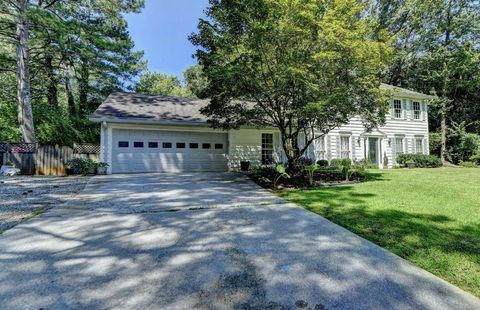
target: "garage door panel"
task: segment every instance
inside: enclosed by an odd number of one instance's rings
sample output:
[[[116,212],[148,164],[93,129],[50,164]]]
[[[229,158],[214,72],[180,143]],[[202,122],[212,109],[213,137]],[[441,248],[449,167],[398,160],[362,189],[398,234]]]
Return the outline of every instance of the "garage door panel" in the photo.
[[[186,132],[131,130],[113,130],[112,173],[162,172],[208,171],[227,171],[227,158],[226,154],[227,144],[227,135],[223,133],[196,133]],[[119,141],[124,141],[128,142],[129,147],[119,147]],[[163,148],[161,144],[165,142],[172,143],[172,148]],[[143,142],[143,148],[134,148],[134,142]],[[205,149],[202,148],[202,143],[211,143],[211,149]],[[149,142],[156,142],[159,148],[149,148]],[[185,143],[185,148],[176,148],[176,142],[181,143]],[[197,143],[199,148],[190,148],[190,143]],[[215,144],[222,144],[222,149],[215,149]]]

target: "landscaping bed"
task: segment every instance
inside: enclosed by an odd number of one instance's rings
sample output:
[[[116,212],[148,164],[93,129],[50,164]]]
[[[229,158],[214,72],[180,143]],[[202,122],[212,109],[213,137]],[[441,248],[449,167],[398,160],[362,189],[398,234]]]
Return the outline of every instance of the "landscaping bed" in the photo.
[[[51,208],[62,204],[74,198],[76,194],[82,191],[90,178],[81,176],[67,177],[16,176],[14,177],[0,177],[0,233],[12,227],[25,220],[42,213]]]

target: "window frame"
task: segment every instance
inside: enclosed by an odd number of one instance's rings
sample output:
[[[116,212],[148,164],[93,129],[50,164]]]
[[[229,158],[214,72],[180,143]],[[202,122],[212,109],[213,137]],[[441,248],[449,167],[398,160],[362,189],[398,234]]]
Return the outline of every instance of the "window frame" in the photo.
[[[417,154],[423,154],[424,152],[424,139],[422,138],[414,138],[414,142],[415,152]],[[420,150],[419,152],[418,145],[418,141],[420,144]]]
[[[395,137],[394,140],[395,153],[396,155],[400,154],[404,154],[405,152],[405,138],[403,137]],[[397,141],[400,141],[401,145],[401,151],[398,151],[397,148],[398,144]]]
[[[186,143],[184,142],[176,142],[175,145],[176,148],[179,149],[185,149],[186,147]]]
[[[224,146],[223,147],[223,143],[215,143],[214,145],[214,149],[219,150],[223,150]]]
[[[157,142],[152,141],[148,142],[148,148],[159,148],[159,143]]]
[[[189,143],[189,149],[199,149],[199,143]]]
[[[351,135],[340,135],[340,143],[339,147],[340,153],[340,158],[347,158],[351,158]],[[347,150],[343,149],[344,143],[343,145],[343,140],[346,139],[347,139]],[[345,156],[346,154],[346,157]]]
[[[262,165],[268,165],[273,164],[274,158],[273,159],[274,147],[274,140],[273,133],[262,133],[261,136],[261,161]]]
[[[315,145],[315,155],[318,161],[320,159],[325,160],[326,158],[326,138],[325,140],[326,135],[321,135],[316,138]],[[320,148],[316,147],[318,146],[322,146]]]
[[[162,145],[162,149],[169,149],[173,148],[173,146],[172,142],[163,142]]]
[[[202,149],[211,149],[211,143],[202,143]]]
[[[421,113],[421,103],[418,101],[413,101],[412,103],[413,119],[416,120],[422,120]],[[418,105],[418,110],[415,109],[415,106]]]
[[[145,145],[143,141],[134,141],[133,144],[133,148],[144,148],[144,144]]]
[[[118,141],[118,145],[117,143],[118,148],[129,148],[129,141]]]
[[[393,117],[397,119],[401,119],[403,115],[402,102],[402,100],[398,99],[394,99],[393,102]],[[396,104],[398,103],[399,104],[399,108],[397,108]],[[398,110],[398,114],[397,116],[397,112]]]

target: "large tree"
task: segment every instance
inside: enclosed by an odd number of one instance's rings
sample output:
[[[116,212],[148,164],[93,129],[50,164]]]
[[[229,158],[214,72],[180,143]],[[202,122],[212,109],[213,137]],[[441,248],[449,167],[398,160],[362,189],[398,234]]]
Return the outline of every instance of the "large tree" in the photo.
[[[366,15],[367,7],[359,0],[210,0],[210,6],[207,10],[207,19],[200,20],[197,33],[191,36],[191,41],[199,47],[196,54],[209,83],[206,93],[211,97],[210,104],[201,111],[208,116],[212,127],[230,129],[245,126],[268,126],[279,128],[284,150],[291,168],[295,168],[298,160],[317,136],[315,132],[326,133],[332,129],[348,122],[353,115],[360,115],[368,129],[383,123],[388,103],[379,91],[380,77],[390,50],[379,32],[372,31],[377,26]],[[305,142],[301,148],[298,142],[300,136],[305,137]]]
[[[135,86],[135,92],[146,93],[155,95],[174,96],[190,96],[191,94],[182,84],[179,78],[175,76],[162,73],[154,72],[147,72],[142,75],[138,81]]]
[[[441,135],[441,157],[444,164],[451,157],[447,150],[448,142],[448,127],[456,123],[465,122],[467,129],[480,132],[480,106],[478,102],[480,98],[480,31],[480,2],[476,0],[385,0],[377,2],[377,13],[379,24],[396,34],[396,48],[395,59],[386,77],[387,81],[393,84],[412,88],[426,93],[433,92],[439,97],[431,104],[429,124],[432,131],[440,130]]]

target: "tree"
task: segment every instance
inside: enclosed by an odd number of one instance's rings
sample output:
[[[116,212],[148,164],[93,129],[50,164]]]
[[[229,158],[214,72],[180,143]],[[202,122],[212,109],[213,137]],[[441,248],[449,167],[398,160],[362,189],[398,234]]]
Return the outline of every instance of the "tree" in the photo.
[[[185,70],[183,73],[187,91],[197,97],[204,97],[209,95],[205,92],[208,87],[208,80],[204,75],[202,67],[199,65],[193,65]]]
[[[290,169],[295,169],[298,160],[317,136],[315,132],[326,133],[332,129],[348,122],[353,115],[360,115],[368,129],[383,123],[388,104],[379,90],[380,74],[390,53],[387,43],[374,37],[371,29],[376,28],[372,20],[366,17],[366,8],[362,2],[354,0],[275,0],[218,1],[211,0],[206,19],[200,20],[197,33],[189,38],[198,48],[196,55],[208,81],[207,94],[211,97],[210,104],[201,111],[209,117],[210,124],[215,128],[234,129],[243,126],[269,126],[278,128]],[[300,136],[304,136],[305,142],[302,148],[298,142]]]
[[[161,73],[153,72],[147,72],[141,76],[135,87],[135,92],[147,93],[155,95],[174,96],[191,96],[191,93],[187,89],[183,87],[181,81],[175,76]]]
[[[390,83],[415,89],[427,93],[433,90],[439,98],[431,103],[429,124],[431,130],[439,130],[441,134],[441,149],[440,154],[444,165],[449,157],[447,146],[448,142],[448,128],[455,122],[466,122],[471,129],[480,131],[480,124],[478,120],[480,116],[480,108],[478,104],[480,84],[480,38],[478,31],[480,24],[480,2],[472,0],[388,0],[381,2],[390,14],[385,18],[379,13],[378,18],[383,21],[383,26],[396,33],[396,48],[398,52],[386,78]]]

